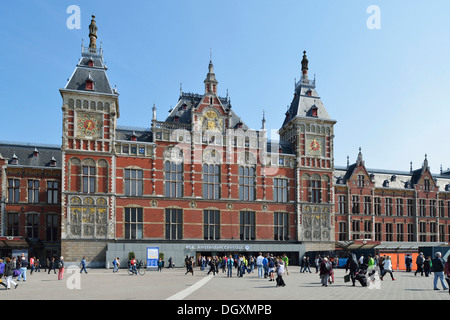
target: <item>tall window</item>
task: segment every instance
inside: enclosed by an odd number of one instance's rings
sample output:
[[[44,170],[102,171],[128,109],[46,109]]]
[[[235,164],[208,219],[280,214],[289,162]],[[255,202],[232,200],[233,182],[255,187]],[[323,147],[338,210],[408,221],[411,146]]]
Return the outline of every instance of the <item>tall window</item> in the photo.
[[[96,173],[95,166],[87,165],[83,165],[82,168],[82,181],[83,193],[95,193],[95,175]]]
[[[385,241],[393,241],[393,224],[391,223],[386,223],[385,226],[385,230],[386,236]]]
[[[444,218],[445,216],[445,210],[444,201],[440,200],[439,203],[439,216],[440,218]]]
[[[352,196],[352,213],[355,214],[359,214],[360,210],[359,200],[359,196],[354,196],[356,195]]]
[[[396,201],[396,212],[397,216],[403,216],[403,199],[401,198],[397,198]]]
[[[429,179],[425,179],[424,182],[424,187],[425,191],[430,191],[431,187],[430,181]]]
[[[372,213],[372,201],[370,196],[365,196],[364,199],[364,214],[369,215],[373,214]]]
[[[19,213],[8,213],[7,216],[7,236],[19,236]]]
[[[385,212],[386,216],[392,216],[393,214],[393,207],[392,198],[385,198]]]
[[[438,231],[437,223],[435,222],[430,222],[430,242],[436,242],[437,240],[437,229]]]
[[[143,192],[143,171],[141,170],[129,169],[125,169],[124,181],[125,185],[125,195],[128,196],[142,196]]]
[[[442,242],[446,242],[445,225],[441,224],[439,226],[439,241]]]
[[[39,201],[39,180],[28,180],[28,203],[38,203]]]
[[[375,223],[375,241],[382,241],[382,223]]]
[[[125,239],[143,239],[143,208],[125,208],[125,218],[124,222],[125,232]]]
[[[204,213],[204,239],[207,240],[219,240],[220,238],[220,211],[216,210],[204,210],[203,215]]]
[[[20,180],[18,179],[8,179],[8,199],[9,203],[18,203],[20,200],[19,196],[20,194]]]
[[[28,213],[26,216],[26,234],[28,238],[39,238],[39,214],[35,213]]]
[[[339,195],[338,198],[338,209],[340,214],[346,214],[347,212],[347,196],[343,195]]]
[[[183,172],[182,163],[178,163],[166,161],[165,166],[165,197],[181,198],[183,195],[183,190],[182,186],[183,182]]]
[[[352,220],[352,240],[356,240],[360,239],[360,220],[356,219],[357,220]]]
[[[419,216],[421,217],[425,217],[426,215],[426,200],[424,199],[419,199]]]
[[[310,187],[311,201],[309,202],[316,203],[321,203],[321,180],[316,178],[312,178],[314,179],[310,180]]]
[[[436,217],[437,215],[436,204],[436,200],[430,200],[430,216],[432,217]]]
[[[404,240],[404,225],[402,224],[396,224],[397,231],[396,240],[398,242],[403,242]]]
[[[273,191],[274,191],[273,197],[275,202],[288,202],[288,179],[276,178],[274,180],[274,187]]]
[[[407,227],[407,236],[408,242],[413,242],[415,240],[414,235],[414,224],[408,224]]]
[[[46,241],[57,241],[58,229],[58,215],[56,214],[47,214],[46,217]]]
[[[426,242],[426,222],[419,222],[419,241],[424,242]]]
[[[207,164],[203,164],[203,198],[208,199],[220,199],[220,169],[219,165]]]
[[[372,221],[370,220],[365,220],[364,223],[364,230],[365,234],[364,235],[364,239],[372,239]]]
[[[365,176],[363,175],[358,175],[358,187],[364,187],[365,183]]]
[[[283,213],[275,212],[274,215],[274,240],[278,240],[283,241],[289,240],[289,214],[287,213]]]
[[[46,193],[47,203],[50,204],[58,204],[59,202],[59,192],[58,188],[59,186],[59,182],[57,181],[47,181],[47,189]]]
[[[252,166],[248,167],[244,167],[240,166],[239,169],[239,194],[240,200],[251,201],[255,200],[256,188],[256,169]]]
[[[407,214],[410,218],[411,217],[415,215],[415,210],[414,199],[407,199]]]
[[[345,222],[339,222],[339,234],[338,232],[339,241],[344,241],[348,240],[347,237],[347,223]]]
[[[374,200],[374,214],[377,215],[381,215],[381,198],[379,197],[375,197]]]
[[[256,235],[255,212],[247,211],[241,211],[240,214],[240,239],[243,240],[255,240],[256,236]]]
[[[182,210],[180,209],[166,209],[165,212],[165,223],[166,239],[171,240],[179,240],[183,238],[182,235],[183,219]]]

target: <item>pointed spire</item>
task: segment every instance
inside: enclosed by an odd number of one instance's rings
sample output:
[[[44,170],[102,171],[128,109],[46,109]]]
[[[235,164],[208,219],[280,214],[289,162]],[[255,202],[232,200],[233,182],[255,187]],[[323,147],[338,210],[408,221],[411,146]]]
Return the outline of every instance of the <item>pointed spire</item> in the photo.
[[[361,148],[360,146],[359,151],[356,163],[358,165],[356,166],[360,166],[364,165],[363,157],[362,155]]]
[[[217,94],[217,86],[218,82],[215,77],[214,71],[214,67],[212,61],[212,54],[210,50],[210,60],[208,69],[208,73],[205,80],[204,79],[205,87],[205,93],[208,93]]]
[[[263,130],[266,130],[266,121],[265,116],[265,112],[263,109],[262,127],[261,129]]]
[[[349,161],[349,157],[347,154],[347,167],[348,169],[350,165]]]
[[[306,51],[304,51],[303,54],[303,58],[301,62],[302,68],[302,79],[304,80],[308,80],[308,74],[307,76],[308,70],[308,64],[309,62],[306,55]]]
[[[425,154],[425,157],[423,165],[422,170],[428,169],[429,172],[429,166],[427,156],[427,154]]]
[[[98,29],[96,25],[95,17],[93,14],[92,17],[91,23],[89,26],[89,34],[90,42],[89,47],[90,49],[95,51],[97,47],[96,45],[97,35],[97,31]]]
[[[413,170],[413,163],[411,160],[410,165],[410,172],[414,171]]]

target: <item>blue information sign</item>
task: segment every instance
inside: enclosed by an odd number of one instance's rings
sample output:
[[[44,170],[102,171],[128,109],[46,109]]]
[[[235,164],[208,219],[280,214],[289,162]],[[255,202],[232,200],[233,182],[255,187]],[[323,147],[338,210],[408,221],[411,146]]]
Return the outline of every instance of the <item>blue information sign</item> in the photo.
[[[147,267],[158,267],[159,253],[159,247],[147,247]]]

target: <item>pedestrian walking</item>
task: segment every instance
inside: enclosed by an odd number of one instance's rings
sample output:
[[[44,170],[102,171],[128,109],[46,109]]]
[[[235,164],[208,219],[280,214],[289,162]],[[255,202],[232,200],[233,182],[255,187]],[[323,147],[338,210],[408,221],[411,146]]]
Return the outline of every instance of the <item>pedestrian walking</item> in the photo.
[[[41,265],[40,262],[39,258],[36,258],[34,265],[34,268],[35,272],[40,272]]]
[[[445,267],[443,259],[441,257],[441,252],[436,252],[435,257],[432,262],[433,269],[434,275],[434,290],[439,290],[437,286],[438,280],[439,279],[441,283],[444,290],[448,289],[445,284],[444,279],[444,271]]]
[[[286,285],[283,279],[283,273],[284,275],[286,265],[282,259],[279,259],[278,262],[276,270],[277,275],[276,282],[276,287],[281,287],[279,286],[285,287]]]
[[[445,278],[449,287],[449,295],[450,293],[450,255],[448,255],[447,260],[446,264],[445,262],[444,270]]]
[[[169,269],[173,268],[173,260],[172,256],[171,256],[168,261],[169,263],[168,269],[169,267]]]
[[[431,273],[432,261],[430,256],[427,256],[423,264],[423,268],[425,275],[425,277],[429,277],[429,276]]]
[[[411,272],[412,260],[412,258],[410,254],[407,254],[405,258],[406,272]]]
[[[86,270],[86,258],[84,255],[80,263],[81,270],[80,271],[81,274],[84,269],[86,275],[88,272]]]
[[[187,270],[185,274],[186,275],[187,273],[191,273],[193,277],[194,274],[193,259],[194,258],[190,258],[186,257],[186,268]]]
[[[209,262],[209,267],[210,267],[208,272],[207,275],[208,275],[212,272],[213,272],[213,276],[217,275],[216,274],[216,260],[213,258],[211,258]]]
[[[158,271],[161,272],[162,270],[163,262],[161,257],[158,262]]]
[[[63,280],[64,270],[65,270],[64,265],[64,260],[63,256],[61,256],[57,263],[58,271],[58,280]]]
[[[32,275],[35,268],[35,262],[36,258],[34,256],[32,257],[31,257],[29,261],[30,271],[30,275]]]
[[[392,280],[395,281],[395,279],[393,275],[392,264],[391,257],[389,256],[387,256],[385,260],[383,262],[383,272],[381,275],[380,279],[383,280],[384,275],[387,273],[389,273],[391,277]]]
[[[17,280],[19,283],[23,278],[23,282],[26,282],[27,270],[29,263],[23,253],[22,256],[19,261],[17,266],[19,268],[20,274]]]
[[[262,253],[259,253],[258,257],[256,259],[256,264],[258,271],[258,278],[263,278],[264,276],[264,270],[263,263],[264,257],[263,259]]]
[[[5,260],[5,273],[7,289],[9,290],[11,286],[11,284],[14,285],[15,289],[19,286],[18,285],[17,283],[13,281],[13,277],[15,268],[15,266],[12,260],[8,257],[6,257]]]
[[[284,254],[282,260],[284,264],[284,268],[287,276],[288,274],[289,276],[288,264],[289,266],[289,259],[286,254]]]
[[[120,261],[119,257],[118,257],[114,259],[113,262],[113,273],[117,272],[119,271]]]
[[[327,288],[330,275],[330,273],[332,269],[332,265],[330,261],[329,261],[327,257],[324,257],[319,267],[319,274],[321,281],[322,286],[326,286]]]
[[[49,260],[48,265],[48,274],[50,274],[50,271],[53,270],[55,275],[57,273],[56,270],[56,261],[54,257],[51,258],[53,259]]]
[[[424,271],[423,266],[425,259],[422,252],[421,251],[419,255],[416,259],[416,264],[417,268],[415,272],[415,276],[417,276],[417,274],[419,271],[422,277],[424,275]]]
[[[4,286],[6,290],[7,288],[7,286],[2,280],[3,277],[5,272],[5,262],[4,264],[3,259],[0,259],[0,284]]]
[[[358,262],[356,258],[356,255],[352,253],[348,258],[347,260],[346,267],[346,272],[349,271],[349,274],[352,282],[352,286],[355,286],[356,276],[356,274],[359,269]]]
[[[232,277],[232,272],[234,264],[234,258],[233,260],[232,255],[229,255],[228,259],[227,260],[227,277]]]

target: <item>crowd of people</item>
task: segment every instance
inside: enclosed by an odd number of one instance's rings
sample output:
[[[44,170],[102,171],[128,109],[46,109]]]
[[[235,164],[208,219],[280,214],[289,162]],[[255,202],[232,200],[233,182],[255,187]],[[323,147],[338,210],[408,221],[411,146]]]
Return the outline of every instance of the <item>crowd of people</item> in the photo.
[[[264,278],[276,282],[276,287],[285,287],[286,285],[283,278],[284,273],[289,274],[288,266],[289,264],[289,259],[286,254],[279,256],[275,256],[272,254],[265,254],[259,253],[259,256],[246,256],[241,254],[235,255],[211,256],[213,257],[200,256],[195,260],[193,256],[186,256],[185,260],[186,274],[190,273],[193,275],[195,266],[199,267],[200,271],[207,271],[207,275],[212,273],[214,277],[218,273],[226,274],[227,278],[232,278],[234,274],[237,277],[244,277],[245,273],[250,274],[256,271],[258,274],[258,278]]]
[[[48,274],[54,270],[54,274],[58,273],[58,280],[63,280],[64,268],[64,258],[61,256],[59,260],[54,259],[56,258],[47,259],[47,263],[43,266],[42,266],[40,260],[35,257],[27,258],[23,252],[21,256],[14,257],[6,257],[5,260],[0,259],[0,284],[8,291],[13,285],[16,290],[20,281],[26,282],[28,269],[30,269],[30,276],[35,272],[40,272],[42,267],[46,273],[48,268]],[[84,264],[84,271],[87,272]],[[59,272],[55,272],[57,268]]]

